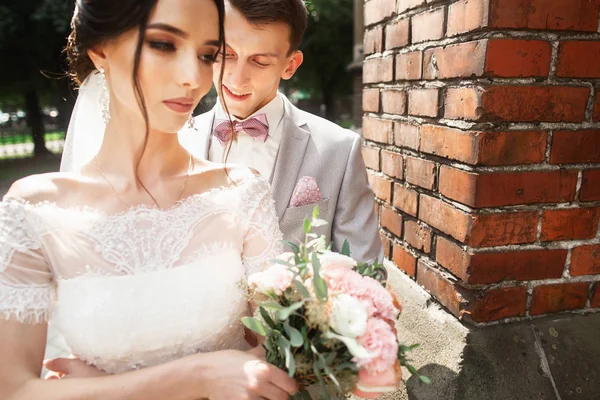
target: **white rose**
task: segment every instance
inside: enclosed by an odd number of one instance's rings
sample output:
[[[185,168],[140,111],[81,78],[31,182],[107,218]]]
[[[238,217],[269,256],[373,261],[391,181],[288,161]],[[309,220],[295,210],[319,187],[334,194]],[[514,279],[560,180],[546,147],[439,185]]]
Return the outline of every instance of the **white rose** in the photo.
[[[342,267],[346,268],[351,269],[357,266],[357,262],[353,259],[342,254],[329,251],[327,251],[318,257],[322,268],[326,269],[330,267]]]
[[[332,309],[330,317],[330,326],[340,335],[351,338],[355,338],[363,335],[366,331],[368,315],[365,305],[359,300],[347,294],[342,293],[336,296],[333,300],[332,305]]]

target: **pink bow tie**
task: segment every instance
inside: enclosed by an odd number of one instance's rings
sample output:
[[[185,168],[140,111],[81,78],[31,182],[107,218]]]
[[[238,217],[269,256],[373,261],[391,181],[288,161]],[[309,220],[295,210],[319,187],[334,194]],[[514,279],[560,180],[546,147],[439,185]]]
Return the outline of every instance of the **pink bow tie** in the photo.
[[[262,113],[255,116],[244,121],[233,121],[233,129],[230,121],[223,119],[216,119],[213,134],[220,142],[223,146],[228,142],[234,139],[238,133],[243,132],[254,139],[261,139],[264,144],[269,136],[269,127],[266,114]]]

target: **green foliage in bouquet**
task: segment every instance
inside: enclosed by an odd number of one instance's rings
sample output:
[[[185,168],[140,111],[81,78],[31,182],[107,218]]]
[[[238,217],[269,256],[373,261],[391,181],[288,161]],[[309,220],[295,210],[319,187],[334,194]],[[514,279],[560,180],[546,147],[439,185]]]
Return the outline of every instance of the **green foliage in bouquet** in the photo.
[[[299,244],[284,242],[293,252],[289,259],[276,259],[271,262],[284,265],[295,272],[291,287],[281,294],[271,293],[267,295],[256,294],[254,300],[258,305],[255,316],[242,318],[244,325],[257,334],[265,337],[266,358],[268,362],[288,372],[289,376],[296,377],[302,389],[318,383],[322,398],[329,398],[334,394],[350,393],[358,379],[358,368],[352,360],[353,356],[349,352],[352,343],[337,335],[329,335],[322,333],[328,331],[327,315],[328,285],[320,275],[321,263],[318,255],[332,248],[326,242],[325,236],[314,234],[312,229],[328,224],[319,218],[319,208],[315,207],[312,218],[304,220],[305,242]],[[383,265],[376,263],[369,264],[365,263],[356,266],[354,270],[363,276],[368,276],[375,279],[384,285],[387,275]],[[412,374],[418,374],[405,355],[417,346],[400,346],[398,352],[400,364],[407,367]],[[298,399],[311,399],[306,390],[302,390],[293,398]],[[340,253],[350,257],[350,246],[346,240]],[[419,376],[422,382],[429,383],[428,377]]]

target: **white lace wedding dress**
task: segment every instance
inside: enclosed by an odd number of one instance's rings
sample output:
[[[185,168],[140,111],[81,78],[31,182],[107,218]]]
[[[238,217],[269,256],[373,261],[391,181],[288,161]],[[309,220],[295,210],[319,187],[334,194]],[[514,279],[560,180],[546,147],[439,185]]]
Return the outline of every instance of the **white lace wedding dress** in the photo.
[[[240,319],[249,312],[244,283],[248,274],[261,269],[281,250],[281,236],[269,186],[261,177],[249,178],[235,186],[192,196],[163,211],[143,206],[111,216],[90,208],[62,208],[53,203],[31,204],[20,200],[8,199],[0,203],[0,318],[16,319],[24,323],[39,323],[48,321],[53,302],[57,301],[58,321],[67,344],[76,356],[110,373],[117,373],[162,363],[193,353],[227,349],[245,349],[244,332]]]

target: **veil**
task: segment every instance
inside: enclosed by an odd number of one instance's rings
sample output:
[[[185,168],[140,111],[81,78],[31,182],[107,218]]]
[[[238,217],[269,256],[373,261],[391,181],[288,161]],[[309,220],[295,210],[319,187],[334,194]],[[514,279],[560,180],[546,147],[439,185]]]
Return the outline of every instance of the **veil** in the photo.
[[[102,84],[99,72],[96,71],[90,74],[80,86],[77,100],[70,119],[61,161],[60,172],[69,172],[78,171],[81,167],[90,162],[99,151],[102,143],[106,126],[102,117],[102,109],[100,103]]]

